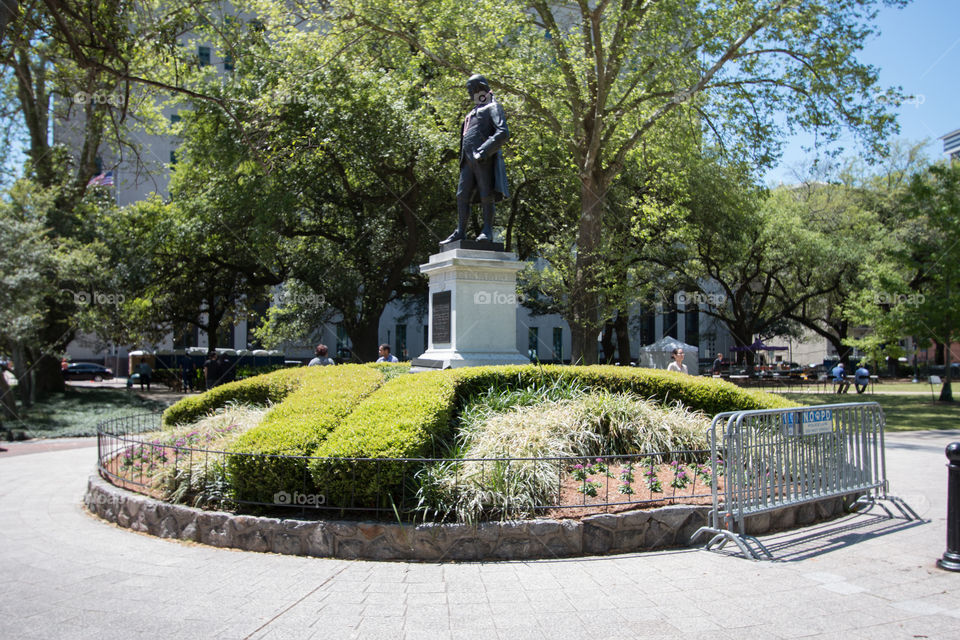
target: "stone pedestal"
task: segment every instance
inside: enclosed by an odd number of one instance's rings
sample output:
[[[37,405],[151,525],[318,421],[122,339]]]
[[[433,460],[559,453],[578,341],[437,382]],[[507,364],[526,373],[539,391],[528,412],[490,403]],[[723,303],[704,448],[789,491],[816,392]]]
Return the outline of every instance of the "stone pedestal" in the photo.
[[[412,371],[501,364],[529,364],[530,360],[516,349],[517,318],[516,275],[526,265],[518,261],[515,254],[502,251],[467,248],[451,247],[443,244],[441,252],[432,255],[428,263],[420,266],[421,272],[429,276],[429,326],[427,351],[412,361]]]

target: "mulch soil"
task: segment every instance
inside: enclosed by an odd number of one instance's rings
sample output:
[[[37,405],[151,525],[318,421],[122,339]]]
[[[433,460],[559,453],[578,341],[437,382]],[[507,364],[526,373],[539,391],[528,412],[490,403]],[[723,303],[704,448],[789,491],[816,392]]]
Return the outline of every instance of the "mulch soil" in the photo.
[[[555,519],[578,519],[587,516],[605,513],[617,513],[634,510],[647,510],[675,504],[695,505],[712,503],[711,487],[706,484],[703,478],[694,474],[693,465],[681,465],[690,482],[685,488],[677,488],[670,485],[676,474],[671,465],[654,465],[661,492],[652,491],[646,479],[650,467],[634,465],[632,473],[635,479],[629,484],[634,493],[626,495],[619,490],[625,485],[620,479],[624,466],[611,464],[607,473],[588,472],[587,480],[578,480],[571,475],[564,478],[560,491],[560,504],[569,506],[547,510],[544,516]],[[589,495],[584,492],[588,480],[600,484],[594,488],[597,495]],[[718,490],[723,490],[723,476],[718,479]]]

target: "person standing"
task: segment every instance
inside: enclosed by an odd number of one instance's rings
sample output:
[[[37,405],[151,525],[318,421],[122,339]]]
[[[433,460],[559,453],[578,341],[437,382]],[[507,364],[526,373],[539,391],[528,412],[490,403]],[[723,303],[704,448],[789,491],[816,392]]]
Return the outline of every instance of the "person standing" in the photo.
[[[865,364],[861,362],[856,370],[854,374],[855,378],[855,387],[858,394],[864,393],[870,382],[870,377],[869,370],[863,365]]]
[[[713,361],[712,368],[712,374],[715,376],[720,376],[722,371],[723,363],[724,365],[723,357],[723,353],[717,353],[716,359]]]
[[[141,392],[144,388],[144,384],[146,384],[146,390],[150,391],[152,373],[152,369],[146,360],[142,360],[137,368],[137,372],[139,375],[139,381]]]
[[[671,355],[673,361],[668,366],[666,370],[688,374],[688,367],[683,363],[684,353],[681,348],[676,348],[672,350]]]
[[[332,358],[328,357],[328,347],[323,344],[318,344],[315,350],[315,356],[308,364],[308,366],[322,366],[335,365],[335,362]]]
[[[850,385],[850,383],[846,378],[844,364],[843,362],[839,362],[837,366],[832,371],[833,382],[836,388],[835,392],[843,394],[847,393]]]
[[[218,358],[217,351],[211,350],[208,353],[208,358],[204,364],[204,373],[206,388],[208,390],[214,388],[219,382],[221,375],[221,367]]]
[[[195,386],[196,370],[196,366],[191,359],[184,359],[181,363],[181,383],[183,392],[188,393],[192,392]]]
[[[379,358],[375,361],[378,363],[382,362],[395,363],[400,362],[397,358],[391,354],[391,349],[388,343],[384,343],[379,346]]]

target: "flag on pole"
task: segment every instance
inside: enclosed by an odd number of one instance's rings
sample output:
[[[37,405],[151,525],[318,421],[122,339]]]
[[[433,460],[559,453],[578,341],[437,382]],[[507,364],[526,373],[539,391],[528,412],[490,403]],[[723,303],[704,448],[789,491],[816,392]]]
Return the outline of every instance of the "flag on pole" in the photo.
[[[88,181],[88,186],[111,186],[115,185],[112,170],[95,176]]]

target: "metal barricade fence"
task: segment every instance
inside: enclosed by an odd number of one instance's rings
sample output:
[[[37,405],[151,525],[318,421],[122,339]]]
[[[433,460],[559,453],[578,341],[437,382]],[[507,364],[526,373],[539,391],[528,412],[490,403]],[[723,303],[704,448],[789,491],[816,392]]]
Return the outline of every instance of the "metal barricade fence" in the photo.
[[[879,505],[892,518],[892,512],[878,500],[890,501],[907,520],[920,518],[904,501],[888,493],[884,449],[884,416],[879,404],[871,402],[825,405],[785,409],[727,412],[716,415],[709,430],[714,476],[720,463],[725,467],[725,479],[722,498],[715,482],[713,486],[711,524],[696,531],[690,541],[705,533],[714,534],[705,548],[733,541],[748,558],[760,559],[751,543],[772,560],[772,556],[757,538],[747,535],[745,521],[749,516],[823,499],[858,494],[857,503]]]

